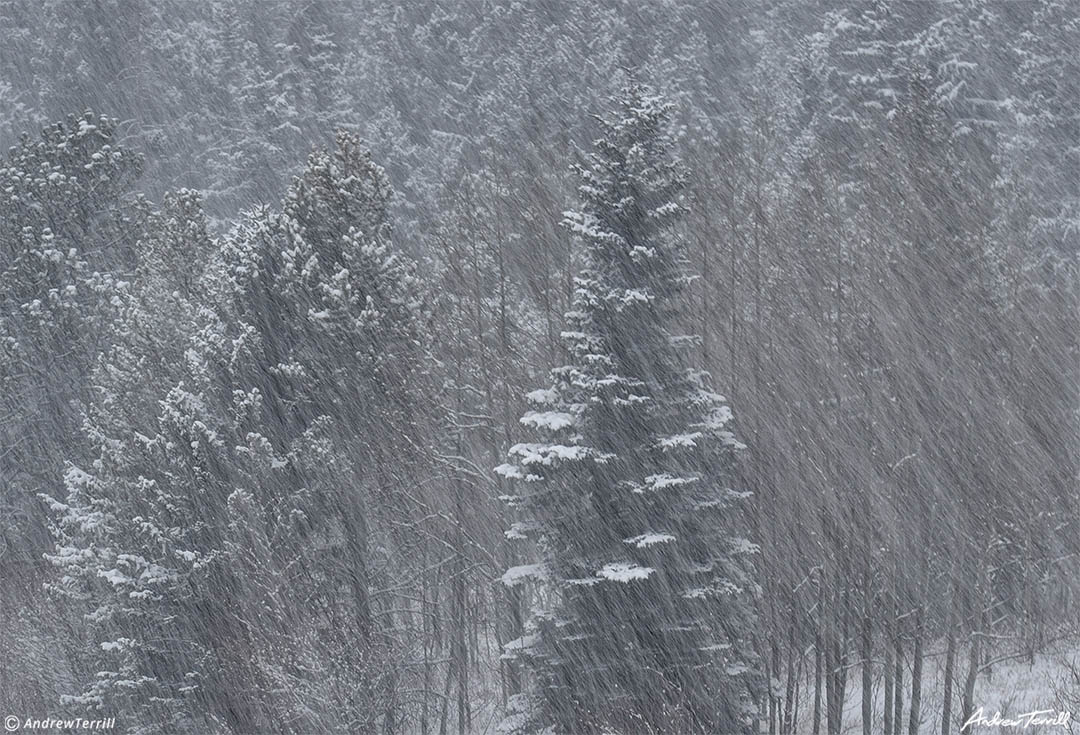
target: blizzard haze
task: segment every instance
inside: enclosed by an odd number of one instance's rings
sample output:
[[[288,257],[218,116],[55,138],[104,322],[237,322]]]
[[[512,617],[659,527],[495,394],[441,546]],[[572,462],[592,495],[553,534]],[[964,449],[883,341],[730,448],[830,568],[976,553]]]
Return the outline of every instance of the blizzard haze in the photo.
[[[466,1],[0,0],[0,300],[0,711],[8,731],[78,732],[93,727],[124,735],[748,735],[909,735],[1078,731],[1080,694],[1080,5],[1070,0]]]

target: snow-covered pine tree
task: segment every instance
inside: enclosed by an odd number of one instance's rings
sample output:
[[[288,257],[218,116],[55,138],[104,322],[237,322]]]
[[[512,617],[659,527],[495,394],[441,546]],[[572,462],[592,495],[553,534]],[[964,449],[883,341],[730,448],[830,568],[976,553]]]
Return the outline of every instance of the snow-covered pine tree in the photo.
[[[83,380],[107,332],[117,275],[128,271],[146,212],[132,191],[142,167],[140,155],[116,142],[116,121],[86,113],[47,127],[37,140],[26,134],[0,165],[0,317],[0,410],[6,418],[0,427],[0,443],[6,448],[0,457],[0,478],[31,487],[48,487],[60,465],[60,450],[79,426],[77,402],[84,399]],[[6,503],[4,484],[0,481],[0,495]]]
[[[113,344],[93,376],[97,399],[88,409],[85,428],[94,461],[68,467],[63,498],[45,497],[55,514],[56,551],[48,559],[61,571],[52,589],[84,604],[93,641],[84,689],[67,701],[118,716],[140,735],[165,732],[289,732],[374,731],[380,718],[392,732],[399,714],[391,708],[387,637],[373,630],[367,536],[373,496],[399,481],[408,464],[410,389],[419,365],[418,298],[409,263],[389,244],[386,205],[390,192],[386,178],[352,136],[342,136],[336,153],[315,152],[278,213],[260,209],[218,243],[208,239],[199,201],[187,192],[169,199],[144,250],[152,258],[140,272],[139,298],[123,298]],[[155,344],[144,328],[163,307],[176,319],[167,344]],[[194,262],[213,249],[205,274]]]
[[[1026,219],[1031,236],[1041,248],[1049,247],[1053,251],[1075,253],[1080,231],[1080,193],[1075,183],[1080,173],[1080,147],[1075,144],[1080,138],[1080,63],[1073,51],[1080,40],[1080,20],[1073,5],[1063,0],[1043,0],[1035,4],[1031,27],[1021,34],[1015,49],[1019,60],[1014,87],[1017,98],[1008,101],[1008,109],[1014,114],[1015,128],[1004,150],[1011,175],[1026,183],[1019,189],[1024,199]],[[1058,141],[1072,141],[1071,145],[1061,145]]]
[[[107,343],[117,300],[145,221],[145,208],[133,189],[143,166],[139,154],[120,143],[115,121],[86,113],[46,127],[39,136],[26,135],[0,159],[0,417],[0,550],[0,657],[9,662],[0,676],[0,689],[10,694],[8,706],[29,711],[55,703],[55,689],[69,676],[82,640],[78,634],[67,635],[66,611],[40,596],[40,576],[47,570],[42,556],[50,547],[46,510],[37,499],[38,492],[56,493],[62,482],[63,464],[80,430],[79,406],[92,395],[86,380],[98,351]],[[27,640],[50,641],[49,645],[21,652]],[[10,18],[11,7],[5,6],[0,26]]]
[[[507,499],[520,516],[507,536],[536,538],[536,562],[507,570],[503,581],[510,586],[535,579],[538,595],[526,636],[507,645],[507,654],[524,660],[533,678],[531,690],[514,698],[503,729],[522,732],[737,732],[747,728],[756,697],[748,640],[753,621],[750,602],[757,589],[749,557],[757,547],[738,532],[739,502],[747,495],[729,487],[734,450],[741,446],[730,429],[732,414],[722,397],[706,388],[707,375],[691,367],[696,339],[681,330],[685,291],[692,278],[675,226],[685,209],[681,193],[686,177],[666,130],[671,108],[645,86],[633,83],[618,96],[615,118],[599,120],[603,132],[586,166],[579,166],[581,210],[566,213],[565,225],[584,243],[584,262],[564,338],[571,362],[552,371],[553,385],[528,395],[534,407],[520,420],[538,436],[511,449],[512,460],[496,470],[519,483],[521,492]]]
[[[257,214],[225,244],[225,278],[215,286],[227,308],[251,329],[253,361],[231,371],[231,380],[259,394],[259,407],[250,417],[249,430],[261,434],[276,458],[277,480],[251,493],[247,512],[255,517],[296,496],[304,528],[293,549],[304,562],[292,568],[297,577],[276,615],[283,632],[300,624],[312,634],[309,646],[318,654],[306,671],[323,673],[298,680],[274,651],[276,633],[263,637],[265,696],[277,720],[306,722],[304,730],[323,731],[351,723],[350,727],[370,731],[380,717],[390,733],[401,714],[395,710],[393,643],[369,589],[392,586],[371,569],[388,569],[385,543],[369,543],[375,521],[411,480],[422,421],[412,419],[422,402],[417,394],[424,353],[418,332],[422,319],[421,299],[410,261],[392,244],[388,208],[393,193],[385,174],[354,135],[340,133],[335,151],[315,151],[287,194],[280,214]],[[266,576],[249,543],[232,542],[245,555],[245,577]],[[292,701],[277,701],[273,691],[291,687],[299,695]],[[313,600],[320,614],[308,615]]]

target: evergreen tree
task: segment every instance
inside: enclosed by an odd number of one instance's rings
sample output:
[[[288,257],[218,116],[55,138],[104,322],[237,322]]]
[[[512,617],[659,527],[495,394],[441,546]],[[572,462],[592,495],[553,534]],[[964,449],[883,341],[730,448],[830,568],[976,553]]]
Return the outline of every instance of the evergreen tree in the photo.
[[[197,197],[186,192],[168,201],[165,211],[154,216],[155,233],[141,243],[145,255],[135,290],[118,293],[112,339],[89,378],[96,397],[85,409],[83,442],[93,454],[89,462],[73,457],[64,476],[65,491],[60,500],[44,495],[54,514],[55,551],[46,558],[60,571],[47,588],[83,611],[93,647],[87,652],[81,691],[64,693],[61,702],[112,714],[126,721],[132,733],[226,731],[254,721],[252,698],[240,693],[253,680],[251,647],[236,596],[239,586],[225,552],[231,495],[246,488],[232,468],[240,464],[236,455],[262,447],[259,435],[245,431],[241,419],[258,396],[238,391],[234,412],[215,402],[220,367],[249,354],[250,335],[195,301],[198,290],[181,291],[184,275],[204,252],[205,225]]]
[[[1080,105],[1080,64],[1074,51],[1080,40],[1080,17],[1072,4],[1058,0],[1043,0],[1034,4],[1032,24],[1020,34],[1016,44],[1018,62],[1012,87],[1015,95],[1006,105],[1015,117],[1015,131],[1003,149],[1012,174],[1024,183],[1015,193],[1023,205],[1017,208],[1024,213],[1034,248],[1056,250],[1075,256],[1080,238],[1080,195],[1075,183],[1080,174]]]
[[[523,657],[534,676],[534,689],[517,697],[505,727],[526,731],[552,726],[556,732],[599,732],[611,727],[621,732],[732,732],[747,729],[755,698],[747,642],[752,620],[748,602],[756,590],[748,557],[757,547],[738,533],[738,504],[746,495],[728,487],[733,451],[741,446],[730,429],[732,415],[723,398],[706,387],[707,375],[690,367],[697,337],[682,333],[680,312],[691,276],[675,226],[685,209],[680,194],[687,178],[665,129],[672,109],[643,86],[634,83],[622,92],[614,119],[598,121],[604,132],[586,166],[579,166],[581,210],[567,213],[565,223],[584,243],[584,262],[564,338],[571,363],[551,371],[552,387],[528,394],[535,407],[521,419],[538,437],[511,449],[512,462],[498,467],[500,473],[521,483],[521,493],[508,499],[521,515],[508,534],[536,537],[538,561],[508,570],[503,581],[512,586],[532,577],[543,584],[526,637],[508,644],[508,654]]]
[[[86,687],[67,701],[117,714],[138,733],[177,732],[371,731],[380,717],[391,731],[398,714],[386,707],[392,683],[386,638],[375,628],[368,540],[371,509],[403,479],[412,445],[410,409],[421,349],[416,333],[419,303],[408,262],[392,249],[386,211],[390,190],[384,175],[351,136],[342,136],[337,153],[316,152],[290,191],[281,213],[259,210],[217,244],[208,238],[198,199],[188,192],[170,198],[144,251],[151,257],[94,380],[98,398],[88,409],[85,425],[94,460],[68,469],[64,499],[45,498],[56,514],[55,591],[84,604],[95,644]],[[144,324],[157,322],[151,311],[165,307],[172,316],[171,347],[146,339]]]
[[[37,139],[25,134],[0,165],[0,344],[0,507],[4,509],[0,532],[0,638],[6,642],[37,634],[28,632],[63,613],[36,594],[45,565],[42,555],[50,546],[45,508],[37,501],[37,492],[54,492],[62,484],[63,460],[79,433],[80,405],[91,396],[87,379],[97,353],[107,341],[134,251],[145,221],[145,209],[132,191],[142,167],[140,157],[115,138],[116,122],[87,113],[47,127]],[[7,674],[21,684],[11,703],[24,702],[28,708],[53,701],[51,692],[67,675],[67,666],[46,657],[21,657],[15,649],[2,651],[12,664],[0,679],[0,689],[17,691]],[[53,651],[61,651],[73,639],[61,636]],[[41,699],[21,700],[23,694]]]

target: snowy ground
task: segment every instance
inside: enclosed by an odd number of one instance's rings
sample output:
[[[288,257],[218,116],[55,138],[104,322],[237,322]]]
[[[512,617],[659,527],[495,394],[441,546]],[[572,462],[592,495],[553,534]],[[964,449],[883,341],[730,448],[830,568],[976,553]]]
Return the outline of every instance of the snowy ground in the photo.
[[[1024,658],[1001,662],[994,666],[991,675],[981,675],[976,683],[975,707],[983,707],[985,716],[991,717],[998,711],[1003,718],[1039,710],[1069,710],[1071,700],[1073,708],[1080,697],[1078,683],[1070,677],[1069,664],[1080,665],[1080,646],[1075,642],[1067,646],[1061,644],[1044,653],[1036,654],[1033,661]],[[924,662],[921,712],[919,734],[926,735],[940,733],[943,692],[945,653],[944,640],[931,646]],[[861,703],[862,693],[860,668],[850,670],[843,716],[843,734],[862,734]],[[984,735],[1003,733],[1023,733],[1027,735],[1080,734],[1080,724],[1075,721],[1080,714],[1078,708],[1072,712],[1073,718],[1067,727],[1000,727],[972,726],[963,732]],[[812,681],[803,685],[811,697],[800,703],[799,733],[812,733]],[[875,674],[873,697],[875,733],[882,728],[883,682],[879,669]],[[950,733],[959,733],[963,723],[959,721],[961,682],[954,685],[953,722]],[[903,733],[909,733],[907,717],[910,713],[910,667],[906,673]],[[958,667],[962,676],[965,663],[958,655]]]
[[[991,727],[974,725],[962,732],[966,735],[1080,735],[1080,681],[1072,677],[1068,666],[1075,666],[1080,672],[1080,640],[1072,640],[1035,655],[1033,662],[1023,657],[996,663],[990,675],[982,674],[976,683],[975,706],[982,707],[987,718],[999,712],[1003,718],[1039,710],[1072,711],[1073,718],[1067,727]],[[919,735],[940,735],[945,655],[945,641],[938,641],[928,648],[923,667],[922,702]],[[473,669],[472,735],[489,735],[495,732],[502,715],[498,678],[482,671]],[[850,669],[843,716],[842,735],[861,735],[861,670],[857,664]],[[801,683],[797,734],[812,734],[813,681],[808,677]],[[950,735],[959,735],[963,724],[960,720],[960,701],[967,654],[960,648],[957,658],[958,675],[962,678],[954,686],[953,720]],[[882,729],[883,683],[879,662],[875,675],[873,694],[875,734]],[[905,691],[903,733],[908,735],[910,707],[910,667],[905,671]],[[456,715],[452,707],[448,717],[449,731],[456,732]],[[768,732],[768,722],[762,720],[761,733]],[[1007,656],[1006,651],[998,651],[994,658]],[[825,735],[824,720],[820,732]]]

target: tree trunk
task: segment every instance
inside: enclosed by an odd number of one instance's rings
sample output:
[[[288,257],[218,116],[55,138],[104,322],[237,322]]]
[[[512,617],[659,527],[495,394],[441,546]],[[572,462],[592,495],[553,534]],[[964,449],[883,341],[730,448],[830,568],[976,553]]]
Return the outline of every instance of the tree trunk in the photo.
[[[444,685],[440,721],[439,735],[447,735],[447,728],[451,686],[455,672],[454,671],[454,661],[452,657],[447,668],[447,673]]]
[[[872,720],[872,634],[871,621],[869,609],[865,609],[862,618],[861,645],[862,649],[862,721],[864,735],[873,735]],[[869,589],[867,585],[864,589]]]
[[[898,735],[902,732],[903,712],[903,654],[902,643],[898,634],[895,641],[894,680],[894,700],[893,723],[893,732]]]
[[[837,735],[836,718],[836,700],[840,693],[836,691],[836,685],[840,682],[836,677],[837,660],[835,639],[836,633],[831,624],[825,629],[825,732],[829,735]]]
[[[521,586],[499,585],[504,593],[502,614],[498,615],[496,626],[497,633],[501,622],[505,629],[505,635],[499,639],[501,661],[502,645],[524,635],[522,609],[523,603]],[[499,312],[500,358],[503,371],[507,370],[513,354],[509,333],[507,278],[502,244],[505,238],[499,237],[499,262],[500,304]],[[511,427],[516,424],[512,419],[512,402],[511,381],[503,378],[500,402],[502,431],[501,444],[493,447],[493,454],[497,463],[511,445]],[[521,690],[521,674],[518,662],[507,660],[502,662],[503,682],[502,692],[504,709],[506,704],[507,694],[518,694]],[[505,537],[501,541],[502,556],[501,561],[505,569],[516,564],[513,550]],[[544,261],[544,273],[549,274],[546,248],[542,248]],[[499,496],[504,493],[504,478],[498,477]],[[551,360],[555,357],[553,342],[549,346]],[[545,308],[550,312],[549,298],[545,298]],[[547,329],[552,333],[550,318]]]
[[[770,699],[770,734],[775,735],[778,731],[782,715],[782,704],[778,689],[775,685],[779,680],[781,662],[780,649],[775,640],[771,643],[771,657],[769,691]]]
[[[702,238],[701,245],[702,262],[701,275],[703,287],[701,291],[702,295],[701,314],[702,360],[707,370],[710,365],[711,359],[710,347],[711,319],[712,308],[710,298],[713,291],[710,283],[711,275],[710,270],[709,253],[714,244],[707,238]]]
[[[510,641],[518,639],[523,635],[522,592],[520,586],[511,587],[500,585],[505,593],[503,622],[507,627],[506,640],[500,640],[500,654],[501,646]],[[504,660],[505,681],[504,702],[507,694],[513,695],[522,691],[519,663],[512,660]]]
[[[349,581],[353,597],[357,626],[362,641],[365,646],[369,644],[373,630],[371,608],[368,590],[369,582],[366,561],[368,556],[367,539],[367,524],[362,510],[363,504],[355,498],[346,498],[340,510],[349,562]]]
[[[953,682],[955,666],[955,652],[956,644],[955,627],[952,621],[953,613],[950,605],[950,619],[947,634],[947,644],[944,677],[944,689],[941,731],[941,735],[950,735],[952,702],[953,694]]]
[[[962,700],[961,722],[966,723],[974,710],[974,691],[979,668],[980,650],[978,631],[972,633],[969,654],[969,662]]]
[[[826,666],[826,718],[828,735],[839,735],[841,729],[846,673],[844,666],[843,648],[834,630],[826,638],[825,646]]]
[[[432,652],[431,647],[434,640],[433,632],[429,635],[428,631],[429,619],[432,612],[430,608],[429,593],[430,575],[425,571],[421,576],[421,619],[420,624],[424,639],[422,643],[423,657],[423,692],[421,700],[420,729],[422,735],[429,735],[429,728],[430,692],[432,680]],[[425,539],[422,545],[421,568],[426,570],[428,557],[428,543]]]
[[[468,683],[469,679],[468,664],[466,604],[467,591],[465,574],[464,539],[460,524],[464,522],[462,515],[455,520],[459,525],[456,536],[456,556],[454,564],[453,597],[453,620],[452,667],[457,677],[457,695],[458,735],[464,735],[471,726],[471,715],[468,697]]]
[[[827,718],[829,725],[829,735],[839,735],[842,728],[843,705],[845,701],[848,651],[851,639],[850,632],[850,603],[845,592],[844,600],[836,605],[842,617],[842,630],[838,632],[834,626],[826,642],[827,669]]]
[[[884,722],[883,735],[894,735],[893,724],[893,694],[894,678],[893,645],[891,637],[887,637],[884,643],[885,647],[884,680],[884,704],[883,708]],[[890,633],[893,626],[890,619],[889,627]]]
[[[819,628],[815,635],[814,685],[813,721],[812,726],[812,735],[820,735],[822,692],[823,660],[823,641]]]
[[[837,735],[837,730],[834,721],[835,700],[837,696],[836,686],[837,682],[834,672],[837,665],[834,647],[830,636],[827,636],[825,643],[825,661],[826,709],[826,729],[827,735]]]
[[[798,721],[800,699],[801,685],[803,678],[803,672],[804,656],[800,654],[796,671],[794,692],[793,696],[790,719],[786,735],[795,735]]]
[[[467,594],[465,538],[464,525],[466,521],[465,483],[459,471],[451,470],[452,474],[449,480],[453,489],[453,514],[454,522],[453,543],[454,557],[452,566],[451,593],[451,611],[450,662],[448,670],[456,675],[458,735],[464,735],[471,726],[471,713],[469,699],[469,680],[467,630]],[[465,456],[465,439],[459,427],[456,437],[456,456]],[[463,384],[461,359],[456,362],[457,383]],[[461,393],[457,392],[458,414],[462,412]]]
[[[923,654],[923,612],[920,608],[916,614],[916,623],[913,656],[912,689],[911,706],[909,720],[909,735],[918,735],[921,721],[920,713],[921,699],[921,685]]]
[[[790,735],[794,730],[794,704],[796,697],[796,680],[795,661],[797,650],[794,624],[789,629],[789,638],[788,653],[784,714],[781,724],[781,732],[785,735]]]
[[[849,636],[845,635],[842,644],[838,642],[836,646],[836,653],[835,657],[837,682],[836,687],[836,695],[834,703],[835,732],[839,735],[842,729],[842,723],[843,707],[846,697],[847,669]]]
[[[383,728],[383,735],[394,735],[396,730],[398,703],[397,698],[398,684],[396,672],[391,672],[389,685],[387,688],[388,693],[384,709]]]

